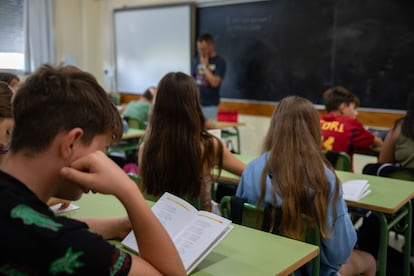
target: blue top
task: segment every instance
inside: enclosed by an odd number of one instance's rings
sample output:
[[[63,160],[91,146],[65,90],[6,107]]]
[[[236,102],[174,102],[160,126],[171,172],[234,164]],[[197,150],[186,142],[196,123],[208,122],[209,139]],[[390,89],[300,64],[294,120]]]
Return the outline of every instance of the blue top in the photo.
[[[327,225],[333,230],[329,239],[321,239],[320,254],[321,265],[320,268],[320,275],[336,275],[341,265],[347,262],[355,244],[357,238],[355,230],[349,217],[347,207],[343,198],[341,189],[340,195],[336,203],[337,215],[335,224],[333,227],[333,206],[334,202],[331,200],[328,207],[328,218]],[[268,156],[268,152],[255,159],[248,164],[241,177],[237,190],[236,195],[242,198],[246,198],[248,203],[256,204],[260,195],[260,181],[262,172]],[[264,204],[272,204],[271,185],[271,180],[268,175],[266,182],[266,191]],[[329,183],[332,191],[334,191],[335,183],[335,174],[325,166],[326,178]],[[282,200],[279,194],[276,194],[278,205]],[[311,264],[307,265],[308,272],[311,273]],[[330,199],[334,197],[334,193],[330,193]],[[296,275],[300,274],[296,271]]]
[[[202,66],[199,61],[199,56],[195,60],[192,70],[192,76],[196,79],[200,92],[200,97],[202,106],[218,106],[220,99],[220,88],[221,84],[217,87],[212,87],[208,81],[206,77],[205,72]],[[226,69],[226,64],[224,59],[217,55],[216,56],[209,58],[209,68],[215,76],[220,76],[223,81]]]

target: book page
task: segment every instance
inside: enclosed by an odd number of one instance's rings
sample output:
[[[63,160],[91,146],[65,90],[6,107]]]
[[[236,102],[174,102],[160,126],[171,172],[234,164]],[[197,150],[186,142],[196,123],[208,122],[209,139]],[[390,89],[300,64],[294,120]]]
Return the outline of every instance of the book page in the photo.
[[[198,212],[196,208],[189,203],[182,199],[176,196],[169,193],[164,193],[158,201],[153,205],[152,210],[161,223],[164,227],[172,239],[182,230],[185,225],[195,217]],[[122,243],[128,247],[138,252],[136,240],[132,230],[124,239]]]
[[[162,197],[153,205],[152,210],[162,224],[173,239],[175,235],[182,230],[183,227],[197,214],[198,210],[193,206],[189,203],[182,199],[176,196],[169,193],[164,193]]]
[[[351,180],[343,183],[342,186],[343,194],[343,198],[346,200],[351,200],[356,201],[367,195],[371,192],[369,189],[369,185],[367,180]]]
[[[190,273],[204,258],[230,231],[233,227],[230,220],[206,211],[199,211],[189,203],[169,193],[166,193],[153,205],[152,210],[171,237],[182,260],[187,273]],[[133,231],[132,230],[122,242],[126,246],[137,252],[139,252]]]
[[[209,253],[226,234],[232,229],[230,220],[224,218],[206,211],[199,211],[198,215],[173,239],[188,274],[202,259],[205,255]]]

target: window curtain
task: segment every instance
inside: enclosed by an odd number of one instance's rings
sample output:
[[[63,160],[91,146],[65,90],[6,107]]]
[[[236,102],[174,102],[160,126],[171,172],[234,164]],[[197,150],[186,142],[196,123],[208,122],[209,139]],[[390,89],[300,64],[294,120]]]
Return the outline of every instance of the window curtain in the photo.
[[[25,71],[28,73],[35,71],[41,64],[48,63],[55,64],[55,52],[54,33],[53,28],[54,24],[53,19],[53,0],[26,0],[24,3],[24,22],[25,44]]]

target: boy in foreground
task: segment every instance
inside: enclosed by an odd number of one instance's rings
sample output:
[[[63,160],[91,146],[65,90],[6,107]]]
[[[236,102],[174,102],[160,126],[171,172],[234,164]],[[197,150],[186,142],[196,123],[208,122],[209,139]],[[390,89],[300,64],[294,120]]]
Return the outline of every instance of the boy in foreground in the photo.
[[[117,110],[111,103],[107,95],[93,76],[74,67],[70,66],[56,68],[44,65],[28,78],[20,88],[13,101],[13,110],[15,125],[12,134],[9,154],[2,164],[0,174],[0,207],[1,235],[0,274],[10,274],[23,273],[29,275],[63,274],[92,275],[185,275],[185,271],[176,249],[167,233],[151,211],[135,183],[114,163],[104,154],[111,144],[122,136],[122,122]],[[46,204],[50,197],[57,197],[69,200],[76,200],[89,191],[113,195],[121,201],[128,213],[128,217],[101,220],[93,219],[82,222],[54,214]],[[140,257],[131,255],[111,245],[104,239],[123,238],[130,230],[132,225],[140,249]]]

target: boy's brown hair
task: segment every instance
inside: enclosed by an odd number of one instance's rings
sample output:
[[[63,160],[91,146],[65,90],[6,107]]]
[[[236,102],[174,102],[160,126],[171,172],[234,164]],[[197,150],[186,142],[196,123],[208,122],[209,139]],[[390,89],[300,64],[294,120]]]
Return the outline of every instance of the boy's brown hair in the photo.
[[[209,33],[202,33],[197,39],[198,42],[200,42],[204,41],[208,43],[214,44],[214,40],[213,36]]]
[[[347,89],[341,86],[336,86],[326,90],[323,94],[323,99],[326,111],[328,112],[337,111],[342,103],[344,103],[348,106],[349,104],[354,103],[356,108],[357,107],[359,106],[360,102],[359,98],[357,96]]]
[[[27,78],[13,98],[13,112],[15,124],[11,139],[10,150],[14,153],[25,149],[29,155],[44,151],[52,142],[55,137],[60,131],[69,130],[78,127],[84,130],[82,140],[86,145],[90,144],[95,136],[101,134],[112,133],[114,141],[119,140],[122,135],[122,123],[121,118],[116,108],[111,102],[108,95],[98,83],[93,75],[83,71],[73,66],[59,66],[43,65]]]

